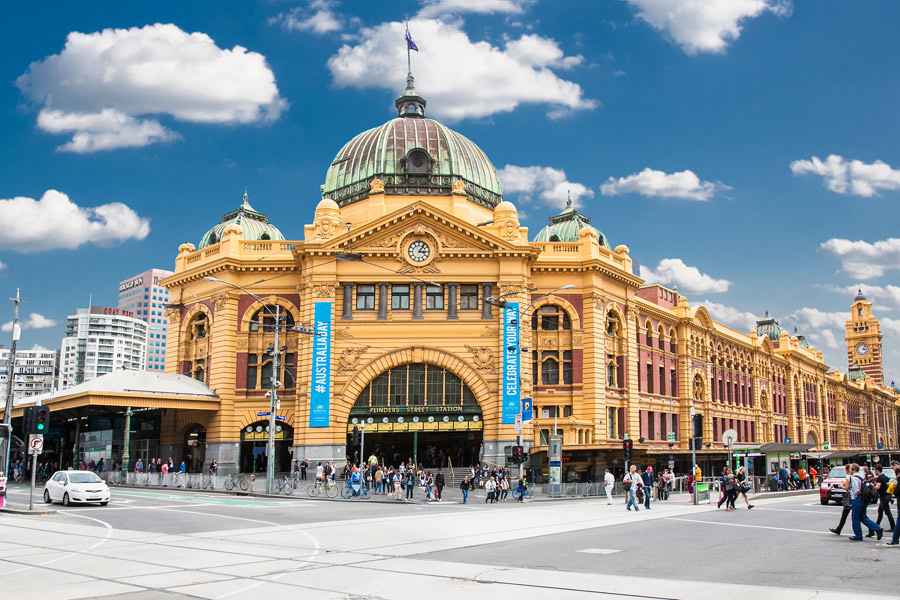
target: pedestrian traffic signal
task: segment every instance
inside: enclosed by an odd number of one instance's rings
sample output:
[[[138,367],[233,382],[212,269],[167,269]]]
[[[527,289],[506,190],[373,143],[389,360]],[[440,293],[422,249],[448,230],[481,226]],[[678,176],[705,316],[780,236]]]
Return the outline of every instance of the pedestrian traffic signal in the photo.
[[[633,454],[633,440],[629,439],[625,439],[623,442],[623,447],[624,459],[631,462]]]
[[[50,408],[46,406],[35,406],[34,428],[33,433],[40,434],[46,433],[49,427]]]
[[[23,408],[23,416],[22,429],[23,435],[28,435],[35,432],[36,406],[27,406]]]
[[[516,464],[522,464],[525,460],[525,455],[523,446],[517,445],[511,447],[511,457],[512,461]]]
[[[351,437],[351,445],[359,445],[360,441],[360,437],[359,428],[355,425],[352,430]]]
[[[695,414],[693,417],[693,437],[698,438],[703,438],[703,415],[699,414]]]

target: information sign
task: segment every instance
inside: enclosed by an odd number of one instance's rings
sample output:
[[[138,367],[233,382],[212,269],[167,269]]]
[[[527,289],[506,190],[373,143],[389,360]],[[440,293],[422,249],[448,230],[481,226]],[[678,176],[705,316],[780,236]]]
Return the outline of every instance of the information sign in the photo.
[[[710,497],[709,484],[705,483],[697,483],[694,487],[695,491],[694,498],[694,504],[710,504]]]

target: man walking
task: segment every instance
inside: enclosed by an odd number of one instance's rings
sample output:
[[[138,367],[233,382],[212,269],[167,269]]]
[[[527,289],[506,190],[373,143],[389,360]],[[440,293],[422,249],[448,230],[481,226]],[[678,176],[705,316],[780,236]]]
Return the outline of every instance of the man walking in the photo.
[[[891,532],[895,531],[895,521],[891,509],[891,497],[887,494],[887,490],[890,480],[883,472],[883,468],[879,465],[874,466],[875,476],[875,488],[878,494],[879,500],[876,520],[875,522],[880,526],[882,518],[886,515],[889,523]]]
[[[615,478],[608,467],[605,471],[604,480],[604,484],[606,496],[608,501],[607,504],[612,506],[612,493],[615,482]]]
[[[884,530],[866,516],[866,505],[862,496],[862,487],[864,483],[863,479],[858,475],[859,467],[858,463],[851,463],[850,468],[849,488],[848,492],[851,498],[851,513],[854,536],[849,538],[851,541],[863,541],[862,532],[862,524],[869,528],[870,535],[874,533],[879,541],[882,538]]]
[[[650,511],[650,506],[651,498],[654,487],[654,475],[652,466],[648,466],[641,475],[643,483],[644,500],[645,508]]]
[[[438,472],[434,479],[436,490],[435,496],[438,501],[442,501],[442,491],[445,485],[445,477],[441,469],[439,468]]]

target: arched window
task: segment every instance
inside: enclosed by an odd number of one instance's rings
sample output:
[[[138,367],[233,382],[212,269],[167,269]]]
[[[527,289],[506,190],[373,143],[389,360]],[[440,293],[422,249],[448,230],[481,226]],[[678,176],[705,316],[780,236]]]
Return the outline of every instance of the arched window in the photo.
[[[571,330],[571,322],[569,316],[561,307],[554,305],[545,305],[540,308],[540,326],[542,331],[556,331],[560,329],[560,324],[562,324],[562,330],[566,331]],[[532,329],[537,329],[537,321],[536,317],[537,313],[532,318]]]
[[[648,321],[646,324],[646,345],[652,347],[653,343],[653,337],[652,324]]]
[[[214,244],[218,243],[218,239],[215,233],[216,232],[211,232],[209,237],[208,240],[208,245],[214,245]]]
[[[198,359],[188,364],[189,366],[190,376],[196,380],[203,382],[206,382],[206,378],[205,359]]]
[[[607,365],[607,386],[613,388],[617,388],[617,365],[615,360],[608,360]],[[611,355],[609,358],[612,359]]]
[[[207,315],[201,312],[194,316],[190,322],[190,340],[198,339],[202,339],[206,337],[208,333],[208,324]]]
[[[554,351],[543,351],[541,358],[541,385],[555,385],[559,384],[559,359],[558,352]]]
[[[477,401],[471,389],[456,374],[435,365],[424,363],[409,363],[392,368],[380,374],[368,385],[362,391],[355,402],[354,409],[366,409],[373,407],[465,406],[478,407]]]
[[[267,305],[267,308],[261,308],[255,312],[250,321],[249,328],[250,332],[255,332],[259,331],[261,326],[264,331],[269,332],[274,331],[276,309],[275,305]],[[288,327],[295,325],[293,315],[282,306],[279,310],[283,326]]]
[[[266,232],[265,232],[260,236],[260,240],[271,240],[271,236]]]
[[[616,315],[612,310],[607,313],[607,318],[606,331],[608,335],[615,337],[619,336],[620,325],[618,319]]]
[[[664,350],[664,330],[662,325],[660,325],[658,329],[658,347],[660,350]]]

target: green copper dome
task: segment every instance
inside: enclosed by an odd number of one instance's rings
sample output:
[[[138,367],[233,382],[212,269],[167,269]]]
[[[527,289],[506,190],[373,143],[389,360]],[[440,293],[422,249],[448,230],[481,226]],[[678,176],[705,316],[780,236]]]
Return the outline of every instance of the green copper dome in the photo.
[[[452,183],[458,180],[464,181],[468,200],[488,208],[494,208],[502,199],[502,189],[497,171],[483,151],[472,141],[438,122],[425,117],[425,101],[415,90],[412,75],[408,75],[406,91],[395,101],[399,116],[382,125],[359,134],[352,139],[338,152],[328,170],[322,191],[323,197],[331,199],[343,206],[367,197],[372,179],[380,179],[384,184],[386,193],[398,195],[450,195]]]
[[[533,242],[577,242],[579,238],[579,232],[582,228],[587,227],[594,232],[600,245],[607,249],[612,250],[609,240],[601,231],[590,225],[591,219],[579,213],[572,205],[571,197],[569,198],[565,209],[559,214],[549,218],[549,224],[539,231],[534,238]]]
[[[756,326],[757,335],[766,335],[772,342],[778,342],[780,338],[780,334],[784,331],[775,319],[770,317],[768,311],[765,311],[765,319],[757,321],[757,328]]]
[[[804,336],[798,333],[796,326],[794,329],[793,336],[797,338],[800,346],[807,349],[811,346]]]
[[[278,228],[268,222],[268,215],[262,214],[254,210],[250,204],[247,193],[245,192],[241,206],[236,210],[222,216],[222,221],[207,232],[199,242],[198,250],[221,242],[225,227],[233,223],[241,226],[244,239],[253,241],[262,240],[285,240]]]
[[[848,380],[855,381],[863,381],[867,378],[866,374],[861,367],[857,366],[855,363],[849,368],[847,376]]]

